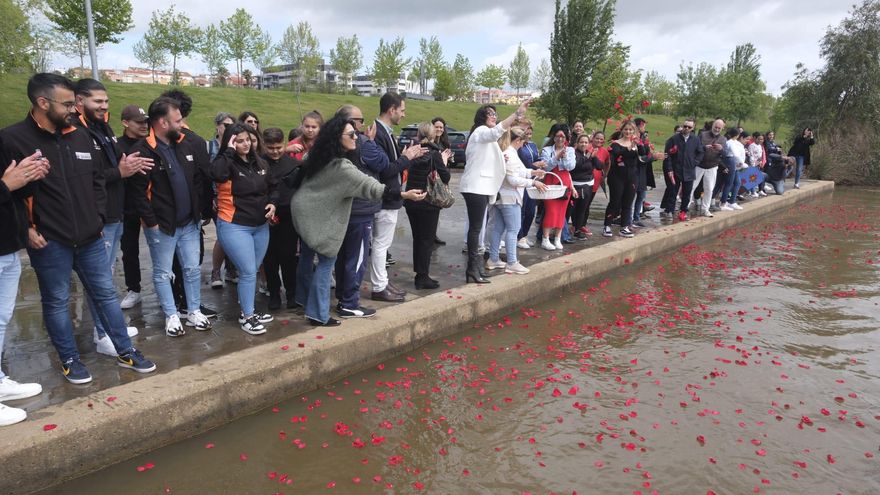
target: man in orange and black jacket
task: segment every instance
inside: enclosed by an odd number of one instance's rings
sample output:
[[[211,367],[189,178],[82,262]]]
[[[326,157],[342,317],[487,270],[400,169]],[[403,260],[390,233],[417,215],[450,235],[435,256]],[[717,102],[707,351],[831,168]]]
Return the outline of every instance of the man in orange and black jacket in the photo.
[[[27,90],[33,108],[24,120],[0,131],[0,159],[4,163],[30,156],[37,150],[48,162],[51,169],[44,179],[29,184],[17,192],[26,201],[30,226],[28,233],[28,251],[31,263],[36,273],[41,293],[44,323],[62,362],[62,371],[66,379],[73,383],[89,383],[92,376],[80,360],[73,334],[73,327],[69,312],[71,274],[75,269],[86,289],[93,297],[100,318],[118,355],[116,360],[120,366],[144,373],[153,372],[157,367],[132,346],[107,265],[102,232],[106,215],[106,196],[102,172],[105,158],[87,132],[68,125],[68,119],[75,108],[73,85],[67,78],[53,74],[41,73],[30,77]]]

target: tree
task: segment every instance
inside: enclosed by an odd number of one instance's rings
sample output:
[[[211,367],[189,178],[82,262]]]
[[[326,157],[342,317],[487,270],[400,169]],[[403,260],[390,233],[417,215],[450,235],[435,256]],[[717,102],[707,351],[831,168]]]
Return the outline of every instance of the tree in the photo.
[[[92,0],[93,25],[96,47],[109,43],[118,43],[123,39],[120,35],[133,28],[132,17],[132,6],[130,0]],[[76,40],[80,47],[87,47],[88,33],[83,0],[45,0],[44,16],[54,25],[56,30],[69,36]],[[81,57],[81,68],[83,64],[85,50],[79,50]]]
[[[455,84],[455,91],[454,96],[457,100],[464,101],[471,101],[473,97],[474,74],[469,59],[461,54],[457,54],[452,67],[452,77]]]
[[[718,87],[718,72],[715,67],[705,62],[696,65],[689,63],[686,67],[682,64],[677,75],[676,88],[678,99],[676,106],[676,114],[699,119],[703,117],[711,118],[720,115],[721,110],[717,93]]]
[[[265,69],[273,65],[278,56],[278,48],[273,43],[269,31],[261,31],[255,36],[250,58],[255,67],[260,71],[261,79]]]
[[[202,60],[206,67],[210,78],[214,78],[221,68],[225,66],[228,60],[228,54],[224,39],[220,30],[217,26],[212,24],[203,30],[198,49]]]
[[[301,90],[304,83],[308,82],[305,76],[313,74],[321,59],[318,37],[313,34],[310,24],[305,21],[301,21],[295,26],[289,25],[285,31],[278,47],[281,59],[287,64],[293,66],[296,77],[291,77],[291,86],[296,83],[297,91]]]
[[[330,61],[334,68],[341,76],[344,89],[350,88],[353,75],[363,66],[362,53],[362,48],[355,33],[351,38],[341,37],[337,38],[336,48],[331,50],[329,55]]]
[[[593,74],[593,81],[582,103],[586,115],[607,123],[613,117],[631,113],[637,107],[641,107],[640,88],[641,73],[629,70],[629,52],[630,48],[619,43],[613,43],[609,48],[608,53],[595,68]]]
[[[551,71],[549,63],[546,59],[542,59],[532,76],[531,83],[532,88],[544,94],[548,89],[551,75]]]
[[[550,52],[551,75],[547,93],[542,96],[538,105],[538,113],[548,118],[572,122],[579,116],[583,118],[589,117],[582,106],[583,98],[587,95],[592,79],[593,70],[608,52],[608,45],[614,22],[615,0],[567,0],[567,7],[561,7],[560,0],[556,0],[556,5],[553,31],[551,35]]]
[[[59,37],[56,31],[42,25],[31,26],[30,33],[30,42],[27,49],[29,62],[31,69],[35,72],[49,72],[52,57],[52,53],[59,49]]]
[[[418,63],[421,70],[419,76],[420,89],[422,94],[427,94],[427,81],[436,78],[438,71],[442,68],[444,64],[442,48],[436,36],[432,36],[431,39],[421,38],[419,42],[420,48],[420,53]]]
[[[398,37],[392,42],[386,43],[381,37],[374,58],[374,64],[371,72],[374,82],[386,88],[386,91],[393,92],[397,92],[398,82],[403,74],[411,64],[411,58],[403,58],[402,54],[405,49],[405,43],[402,37]]]
[[[736,47],[732,53],[728,65],[719,72],[717,95],[721,101],[720,105],[723,113],[735,119],[738,126],[742,120],[755,116],[765,88],[760,72],[760,58],[755,48],[750,42]]]
[[[504,85],[505,79],[505,70],[499,65],[490,64],[485,67],[476,75],[475,82],[478,86],[486,87],[489,91],[489,100],[491,103],[492,97],[492,88],[500,88]]]
[[[530,75],[530,61],[528,55],[525,51],[521,42],[518,46],[517,52],[514,58],[511,62],[507,72],[507,79],[509,84],[518,94],[519,90],[528,86]]]
[[[238,8],[233,15],[229,17],[226,21],[221,21],[220,25],[220,29],[226,44],[226,51],[228,58],[236,61],[236,65],[237,75],[242,76],[243,62],[250,54],[253,44],[253,33],[256,27],[252,17],[244,8]],[[241,77],[239,78],[239,83],[241,83]]]
[[[144,37],[133,46],[133,53],[137,60],[146,65],[151,71],[153,84],[156,84],[156,73],[157,69],[167,65],[168,61],[167,56],[167,50],[157,42],[150,37],[149,31]]]
[[[25,70],[30,69],[28,47],[32,41],[28,20],[23,11],[13,0],[0,0],[0,45],[4,46],[0,54],[0,73],[6,73],[17,70]]]
[[[433,95],[437,101],[446,101],[456,96],[457,92],[457,82],[454,77],[452,69],[448,64],[443,64],[436,72],[434,81],[435,81],[432,92]]]
[[[179,57],[188,55],[196,50],[202,35],[199,28],[191,24],[189,16],[183,12],[176,12],[173,3],[166,11],[153,11],[149,25],[148,32],[149,36],[144,39],[157,44],[159,49],[166,51],[172,57],[172,84],[177,85],[179,81],[176,63]]]
[[[227,87],[230,75],[229,70],[225,66],[221,66],[217,71],[213,82],[212,80],[212,85],[215,85],[219,87]]]
[[[250,69],[245,69],[242,73],[242,78],[244,79],[245,85],[246,87],[250,87],[252,82],[253,76],[253,75]]]
[[[667,79],[657,71],[650,71],[645,75],[642,86],[642,90],[645,94],[645,98],[650,104],[653,109],[653,113],[661,113],[668,115],[676,97],[675,93],[676,89],[674,84]]]

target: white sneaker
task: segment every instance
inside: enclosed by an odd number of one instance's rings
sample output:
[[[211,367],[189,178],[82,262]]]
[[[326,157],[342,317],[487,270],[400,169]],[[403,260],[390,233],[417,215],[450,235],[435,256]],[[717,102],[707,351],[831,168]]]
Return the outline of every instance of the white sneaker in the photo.
[[[766,183],[763,189],[765,193],[775,192],[772,186]]]
[[[181,324],[179,316],[175,313],[170,316],[166,317],[166,323],[165,327],[166,335],[170,337],[180,337],[185,334],[185,330]]]
[[[743,207],[741,206],[737,203],[733,203],[729,205],[733,210],[743,210]]]
[[[187,315],[186,325],[194,328],[199,331],[206,331],[211,329],[212,325],[209,319],[199,310],[195,310]]]
[[[800,185],[799,183],[795,183],[793,187],[796,189],[800,189]]]
[[[487,270],[502,269],[506,267],[506,263],[499,260],[497,261],[493,261],[490,259],[486,261],[486,265],[485,265]]]
[[[761,197],[766,197],[767,195],[767,193],[763,190],[762,190],[758,192],[758,196]]]
[[[19,383],[8,377],[0,379],[0,401],[15,400],[23,399],[35,396],[42,392],[42,388],[40,384],[36,383]]]
[[[140,293],[129,290],[125,296],[122,300],[120,304],[121,309],[130,309],[137,305],[141,303],[142,298]]]
[[[551,251],[556,250],[556,249],[555,245],[551,243],[547,237],[544,237],[541,244],[541,247],[546,250]]]
[[[535,241],[530,238],[526,237],[526,240],[530,247],[534,247],[536,243]]]
[[[554,245],[557,250],[563,250],[563,245],[561,241],[561,234],[558,234],[555,239]]]
[[[27,413],[22,409],[15,408],[0,404],[0,426],[6,426],[18,423],[25,420],[27,417]]]
[[[714,215],[711,211],[707,210],[703,210],[702,213],[703,216],[711,218],[712,217],[714,217]]]
[[[518,262],[506,265],[505,269],[505,273],[523,275],[529,273],[530,270],[522,265]]]
[[[733,211],[734,209],[728,203],[724,203],[720,208],[721,211]]]
[[[96,346],[96,351],[101,354],[115,357],[118,355],[110,337],[106,334],[102,337],[100,337],[96,327],[93,330],[93,342]],[[138,335],[139,332],[137,328],[132,326],[127,326],[126,328],[127,334],[130,338]]]
[[[524,239],[520,239],[517,243],[517,248],[520,249],[529,249],[532,247],[531,246],[526,238],[522,238]]]

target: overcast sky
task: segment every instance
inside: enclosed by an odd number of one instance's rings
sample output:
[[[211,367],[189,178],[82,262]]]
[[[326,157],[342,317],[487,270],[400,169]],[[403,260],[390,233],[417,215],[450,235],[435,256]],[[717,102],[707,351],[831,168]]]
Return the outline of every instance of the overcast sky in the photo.
[[[177,3],[177,9],[185,12],[200,26],[216,23],[232,14],[237,7],[246,7],[256,21],[277,41],[287,26],[304,20],[309,22],[321,42],[321,50],[326,57],[338,37],[357,34],[363,47],[365,66],[369,66],[379,39],[403,36],[407,46],[407,56],[418,56],[418,39],[437,35],[448,61],[452,62],[457,52],[467,56],[476,70],[490,63],[508,65],[519,43],[523,44],[534,68],[542,58],[549,58],[549,41],[553,26],[554,1],[550,0],[510,0],[500,1],[450,0],[427,2],[403,2],[383,0],[327,0],[312,3],[257,0],[234,2],[226,0],[190,0]],[[770,93],[779,94],[780,88],[792,75],[799,61],[814,69],[821,65],[818,43],[829,26],[836,26],[848,13],[853,0],[741,0],[723,3],[711,1],[618,0],[613,38],[631,47],[631,65],[633,69],[656,70],[674,82],[680,62],[707,62],[716,66],[723,65],[736,45],[751,42],[761,55],[762,73]],[[99,50],[99,67],[120,69],[140,65],[132,54],[131,46],[143,36],[153,10],[167,8],[173,0],[132,1],[135,28],[126,34],[122,43]],[[198,58],[178,60],[179,69],[195,73],[204,72],[204,66]],[[56,66],[65,67],[78,64],[78,60],[56,58]]]

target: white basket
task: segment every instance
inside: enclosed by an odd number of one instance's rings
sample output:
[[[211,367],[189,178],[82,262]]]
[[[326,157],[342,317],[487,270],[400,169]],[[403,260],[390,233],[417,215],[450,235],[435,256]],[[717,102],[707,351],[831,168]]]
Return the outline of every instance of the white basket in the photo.
[[[569,188],[562,183],[562,179],[557,174],[550,172],[546,172],[546,174],[555,176],[559,180],[560,184],[556,185],[546,185],[546,191],[541,191],[534,187],[525,188],[527,193],[532,199],[540,200],[557,199],[563,196]]]

